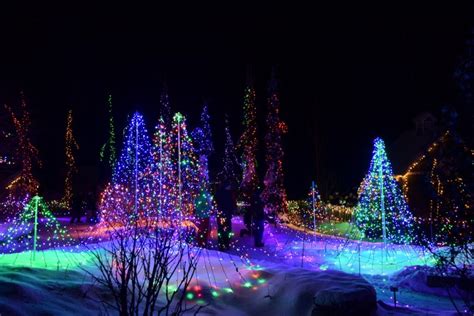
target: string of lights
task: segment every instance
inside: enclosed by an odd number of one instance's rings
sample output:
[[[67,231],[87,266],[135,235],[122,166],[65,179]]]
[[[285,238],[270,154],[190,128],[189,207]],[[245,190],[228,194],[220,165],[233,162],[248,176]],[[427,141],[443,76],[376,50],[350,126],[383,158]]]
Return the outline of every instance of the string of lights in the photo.
[[[79,150],[79,146],[74,136],[72,127],[73,119],[72,110],[69,110],[67,116],[66,130],[65,137],[65,156],[66,174],[64,182],[64,193],[62,203],[68,208],[70,208],[73,197],[73,177],[77,172],[76,161],[74,153],[75,151]]]

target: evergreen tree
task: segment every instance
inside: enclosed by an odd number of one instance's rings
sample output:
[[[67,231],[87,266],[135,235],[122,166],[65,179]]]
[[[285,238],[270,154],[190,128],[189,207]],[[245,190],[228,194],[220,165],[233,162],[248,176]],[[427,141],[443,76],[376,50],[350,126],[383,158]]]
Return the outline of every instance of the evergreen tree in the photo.
[[[311,229],[315,230],[317,226],[320,222],[324,220],[324,209],[319,190],[317,185],[315,181],[313,181],[309,191],[307,200],[308,202],[308,213],[306,214],[304,222],[309,224],[308,225]]]
[[[196,149],[196,153],[199,157],[200,173],[201,178],[204,179],[207,184],[209,183],[209,156],[213,153],[214,149],[212,139],[212,134],[209,119],[210,121],[207,104],[204,104],[201,115],[201,122],[200,126],[194,129],[192,134],[194,143]]]
[[[258,186],[259,181],[257,173],[257,162],[256,155],[258,142],[257,139],[257,123],[256,121],[257,117],[255,101],[256,95],[255,90],[251,84],[248,84],[245,89],[243,110],[244,114],[243,121],[243,133],[240,138],[239,143],[239,148],[242,152],[241,158],[242,172],[242,178],[240,186],[240,194],[243,201],[248,203]]]
[[[117,158],[116,150],[115,129],[112,107],[112,95],[108,94],[108,106],[109,122],[109,126],[108,139],[102,146],[99,153],[100,157],[100,161],[102,162],[106,161],[108,164],[111,170],[114,170]]]
[[[283,161],[284,152],[282,145],[282,135],[287,132],[287,126],[281,119],[279,115],[280,107],[280,103],[277,88],[277,83],[273,72],[269,88],[268,109],[267,120],[266,118],[267,132],[265,137],[266,151],[265,161],[267,169],[264,180],[264,190],[262,194],[262,198],[265,204],[265,208],[268,213],[274,215],[278,212],[287,212],[287,199],[286,190],[284,186]]]
[[[223,163],[222,169],[217,177],[220,182],[231,184],[232,187],[236,188],[239,183],[239,179],[240,167],[235,151],[234,143],[231,136],[229,122],[227,115],[225,121],[225,143]]]
[[[17,161],[20,167],[19,174],[6,187],[10,195],[18,199],[22,199],[26,196],[33,196],[38,190],[39,186],[39,182],[33,175],[33,168],[34,164],[41,166],[41,162],[38,157],[38,150],[32,143],[30,137],[31,120],[30,115],[27,109],[25,97],[23,93],[21,93],[20,115],[16,115],[14,112],[9,106],[5,105],[5,107],[10,114],[13,122],[18,143],[15,155],[15,161]]]
[[[171,157],[173,165],[173,173],[175,177],[173,184],[174,189],[176,193],[177,209],[179,211],[178,216],[186,216],[191,214],[193,210],[193,205],[195,198],[199,192],[200,186],[203,183],[199,176],[199,163],[196,155],[194,151],[193,143],[191,138],[188,134],[185,117],[180,113],[176,113],[173,119],[172,129],[170,135],[169,143],[171,144]]]
[[[68,208],[70,208],[73,196],[73,176],[77,173],[76,160],[74,154],[75,151],[79,150],[79,146],[74,136],[72,128],[73,118],[72,114],[72,110],[69,110],[67,117],[67,121],[65,137],[65,157],[66,173],[64,185],[64,194],[62,202]]]
[[[391,165],[385,150],[385,145],[382,139],[376,138],[374,141],[374,147],[372,160],[367,174],[361,184],[359,191],[359,199],[355,211],[355,222],[358,228],[364,235],[367,239],[390,241],[396,243],[408,243],[412,241],[413,237],[413,217],[394,177]]]
[[[170,132],[166,127],[163,117],[160,117],[157,126],[156,124],[153,140],[153,169],[154,191],[156,199],[156,204],[160,215],[169,218],[173,213],[177,206],[176,199],[177,193],[176,188],[173,184],[177,176],[174,171],[174,167],[172,157],[172,145],[170,141]]]
[[[0,253],[11,253],[29,250],[32,251],[33,257],[37,250],[42,250],[57,247],[62,247],[70,245],[72,240],[67,231],[57,220],[49,210],[42,198],[38,196],[34,196],[26,205],[22,211],[12,222],[8,229],[2,237],[0,234]]]
[[[121,191],[127,190],[133,194],[133,208],[128,210],[129,214],[133,219],[142,214],[147,218],[153,215],[154,208],[153,201],[152,175],[151,172],[152,163],[151,144],[143,117],[140,113],[136,112],[132,117],[124,131],[124,142],[121,154],[114,171],[112,181],[113,187],[121,187]]]

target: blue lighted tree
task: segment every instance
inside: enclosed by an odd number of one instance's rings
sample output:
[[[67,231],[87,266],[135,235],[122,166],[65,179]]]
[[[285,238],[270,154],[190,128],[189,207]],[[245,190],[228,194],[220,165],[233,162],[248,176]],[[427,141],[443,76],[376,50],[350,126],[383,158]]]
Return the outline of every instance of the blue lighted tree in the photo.
[[[364,235],[366,239],[388,241],[405,244],[411,242],[413,238],[413,217],[410,211],[403,195],[394,177],[391,165],[386,153],[383,139],[377,138],[374,141],[374,147],[372,159],[368,172],[361,184],[359,190],[359,199],[355,211],[355,221],[358,228]]]
[[[151,168],[152,164],[151,144],[143,117],[140,113],[136,112],[130,120],[128,125],[125,129],[124,134],[124,142],[121,154],[115,168],[112,181],[114,185],[124,187],[134,194],[133,199],[133,209],[129,211],[136,216],[140,214],[147,215],[153,210],[152,199],[151,197],[153,193]]]
[[[214,149],[212,139],[212,134],[210,124],[210,117],[208,113],[208,109],[207,104],[204,104],[201,115],[200,126],[194,129],[192,133],[194,144],[199,161],[200,169],[200,175],[208,184],[209,180],[209,156],[213,153]]]

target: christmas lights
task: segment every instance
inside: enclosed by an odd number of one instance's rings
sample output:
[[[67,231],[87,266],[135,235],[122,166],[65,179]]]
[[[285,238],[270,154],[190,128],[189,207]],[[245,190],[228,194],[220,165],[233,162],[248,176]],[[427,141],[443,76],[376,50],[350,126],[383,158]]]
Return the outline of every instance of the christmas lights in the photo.
[[[194,144],[196,149],[196,153],[199,158],[200,172],[201,179],[205,180],[207,187],[209,182],[209,168],[208,163],[210,155],[213,153],[214,149],[212,141],[212,134],[210,124],[210,117],[208,111],[207,104],[204,104],[201,115],[201,125],[193,130],[192,135]]]
[[[67,117],[67,121],[65,137],[65,145],[66,173],[64,185],[64,195],[61,203],[70,209],[73,196],[73,176],[77,173],[76,160],[75,162],[74,151],[79,150],[79,146],[73,134],[72,125],[73,121],[72,110],[69,110]]]
[[[102,146],[99,154],[101,162],[106,161],[109,165],[112,171],[113,170],[117,160],[116,153],[115,129],[112,108],[112,95],[109,94],[107,102],[108,102],[109,126],[108,138],[106,142]],[[105,156],[108,155],[108,158]]]
[[[472,161],[472,153],[461,140],[457,133],[448,130],[438,139],[417,159],[411,164],[405,173],[396,178],[402,183],[405,195],[409,197],[415,196],[420,189],[419,185],[409,185],[420,175],[427,174],[429,181],[428,186],[423,188],[427,192],[431,192],[429,205],[416,205],[423,210],[416,217],[416,221],[421,231],[430,242],[442,245],[448,244],[453,245],[461,243],[464,239],[471,240],[472,236],[471,232],[474,222],[470,213],[472,209],[472,196],[468,188],[468,184],[473,182]],[[429,213],[424,209],[429,208]]]
[[[257,131],[256,112],[255,97],[256,99],[255,89],[249,84],[245,89],[244,102],[243,109],[244,113],[243,126],[243,133],[240,138],[238,146],[242,151],[241,161],[242,169],[242,178],[240,186],[240,195],[244,203],[249,203],[254,191],[257,189],[259,181],[256,168],[257,168],[257,162],[256,155],[258,142],[257,141]]]
[[[186,118],[179,112],[174,115],[173,119],[172,128],[170,133],[171,157],[173,164],[175,177],[173,184],[176,194],[178,216],[189,216],[193,211],[195,198],[199,192],[202,182],[199,176],[199,163],[195,153],[192,140],[187,131]]]
[[[220,182],[230,184],[234,188],[238,188],[240,170],[240,166],[237,157],[235,153],[235,149],[234,145],[230,131],[229,121],[226,115],[225,122],[225,143],[223,163],[222,169],[217,177]]]
[[[26,206],[19,216],[14,219],[10,225],[7,231],[4,235],[0,235],[0,253],[11,253],[23,251],[31,251],[34,259],[37,251],[51,248],[69,246],[72,244],[72,240],[67,231],[56,219],[49,210],[42,198],[38,196],[34,196]]]
[[[133,195],[133,206],[131,210],[127,210],[130,219],[136,219],[142,216],[146,218],[154,216],[156,211],[153,202],[153,193],[151,168],[152,162],[151,145],[143,117],[140,113],[136,112],[132,117],[124,132],[124,143],[120,157],[115,167],[112,179],[112,187],[115,189],[120,188],[118,192],[131,192]],[[102,213],[108,213],[116,211],[108,204],[104,202]],[[117,217],[111,214],[104,218]]]
[[[166,125],[163,117],[160,117],[157,126],[156,124],[153,140],[153,149],[152,153],[153,157],[153,168],[152,166],[156,205],[160,216],[170,220],[176,208],[176,199],[177,193],[176,188],[173,184],[176,178],[176,176],[171,155],[170,130]]]
[[[277,212],[286,213],[287,209],[287,197],[284,184],[283,163],[283,159],[284,153],[282,145],[282,135],[287,132],[287,125],[279,118],[280,105],[279,96],[277,90],[277,83],[273,72],[269,88],[268,109],[266,124],[268,129],[265,137],[266,153],[265,160],[267,169],[264,180],[264,189],[262,193],[262,199],[265,204],[265,209],[267,213],[275,216]]]
[[[394,243],[410,243],[413,239],[413,217],[393,175],[392,169],[385,150],[384,142],[379,138],[374,139],[374,147],[372,160],[367,174],[361,184],[359,190],[359,200],[355,212],[355,222],[357,227],[364,235],[368,240],[382,240],[385,242],[390,241]]]
[[[18,146],[15,155],[15,160],[18,161],[21,167],[19,175],[10,182],[6,187],[10,194],[20,199],[27,195],[32,195],[36,193],[39,187],[39,182],[33,175],[32,171],[34,163],[41,167],[41,162],[38,157],[38,150],[32,143],[30,139],[30,130],[31,124],[30,115],[27,109],[25,97],[23,93],[21,93],[21,103],[20,107],[21,113],[18,117],[9,106],[5,105],[5,107],[10,114],[13,122],[18,142]]]

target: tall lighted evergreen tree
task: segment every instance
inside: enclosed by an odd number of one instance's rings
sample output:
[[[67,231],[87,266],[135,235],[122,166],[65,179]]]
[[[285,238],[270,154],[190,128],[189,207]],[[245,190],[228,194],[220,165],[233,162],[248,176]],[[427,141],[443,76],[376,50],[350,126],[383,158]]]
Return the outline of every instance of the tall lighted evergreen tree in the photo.
[[[13,179],[6,187],[10,194],[21,199],[27,195],[31,196],[35,194],[39,187],[39,182],[33,175],[33,167],[35,164],[41,166],[41,162],[38,156],[38,149],[32,144],[30,136],[31,121],[29,112],[27,108],[25,97],[22,91],[21,96],[21,101],[19,115],[14,112],[11,107],[5,105],[5,107],[11,116],[18,142],[15,154],[15,160],[19,163],[20,169],[18,176]]]
[[[230,129],[228,117],[226,115],[225,122],[225,142],[223,162],[222,168],[218,176],[218,180],[224,183],[231,184],[232,187],[237,188],[239,183],[240,166],[235,152],[235,148]]]
[[[113,95],[109,94],[107,100],[108,105],[109,125],[108,136],[107,140],[101,147],[99,155],[100,155],[100,161],[108,163],[111,170],[114,170],[117,158],[116,149],[116,143],[115,128],[113,115],[112,100],[112,96]]]
[[[79,146],[74,136],[72,127],[73,121],[72,110],[69,110],[67,116],[66,128],[65,137],[65,157],[66,173],[64,183],[64,194],[62,202],[68,209],[71,205],[73,196],[73,178],[77,171],[75,155],[75,151],[79,150]]]
[[[243,133],[240,138],[238,145],[242,152],[241,156],[242,174],[242,179],[240,185],[240,193],[241,197],[245,202],[249,201],[251,197],[258,187],[257,162],[256,156],[258,143],[257,138],[257,116],[255,100],[256,98],[256,93],[252,84],[249,81],[245,89],[243,110],[244,114],[243,119]]]
[[[164,119],[161,116],[156,126],[153,138],[153,149],[152,153],[153,157],[153,170],[154,191],[157,208],[160,215],[166,217],[171,217],[176,207],[176,199],[177,193],[176,188],[173,184],[176,178],[175,170],[173,165],[172,156],[172,145],[170,141],[170,131],[166,126]]]
[[[385,145],[382,139],[376,138],[374,141],[374,147],[373,154],[368,173],[363,180],[359,189],[359,199],[355,211],[355,222],[359,230],[364,234],[365,238],[372,240],[382,240],[386,242],[400,243],[404,244],[409,243],[413,240],[413,217],[410,211],[403,195],[394,177],[391,165],[385,150]]]
[[[266,211],[270,214],[274,214],[287,211],[287,199],[286,190],[284,186],[283,159],[284,155],[282,144],[282,135],[287,132],[287,126],[281,119],[279,114],[280,110],[280,104],[279,95],[277,89],[277,82],[273,71],[269,87],[268,107],[267,110],[268,112],[266,120],[267,130],[265,138],[266,152],[265,160],[266,164],[266,173],[264,179],[264,189],[262,193],[262,197]]]
[[[208,113],[208,109],[207,104],[204,104],[201,115],[200,126],[194,129],[192,135],[197,155],[199,159],[200,170],[200,174],[201,178],[207,183],[209,183],[209,156],[213,153],[214,149],[212,139],[212,134],[210,124],[210,117]]]
[[[153,215],[155,210],[153,203],[153,188],[151,168],[152,164],[151,144],[143,117],[140,113],[136,112],[131,118],[127,126],[124,131],[124,142],[120,156],[115,168],[112,179],[112,185],[108,188],[114,188],[121,192],[131,192],[127,195],[132,201],[123,200],[124,205],[132,205],[131,209],[123,209],[122,212],[125,212],[131,218],[136,218],[142,215],[147,218]],[[113,217],[114,209],[107,209],[103,211],[103,216],[109,218]]]
[[[194,200],[199,192],[200,186],[202,182],[199,175],[199,161],[194,151],[193,142],[187,131],[186,118],[180,113],[176,113],[173,118],[173,122],[169,140],[171,147],[171,159],[173,166],[173,173],[175,177],[172,184],[177,195],[176,196],[178,216],[186,216],[192,214]]]

